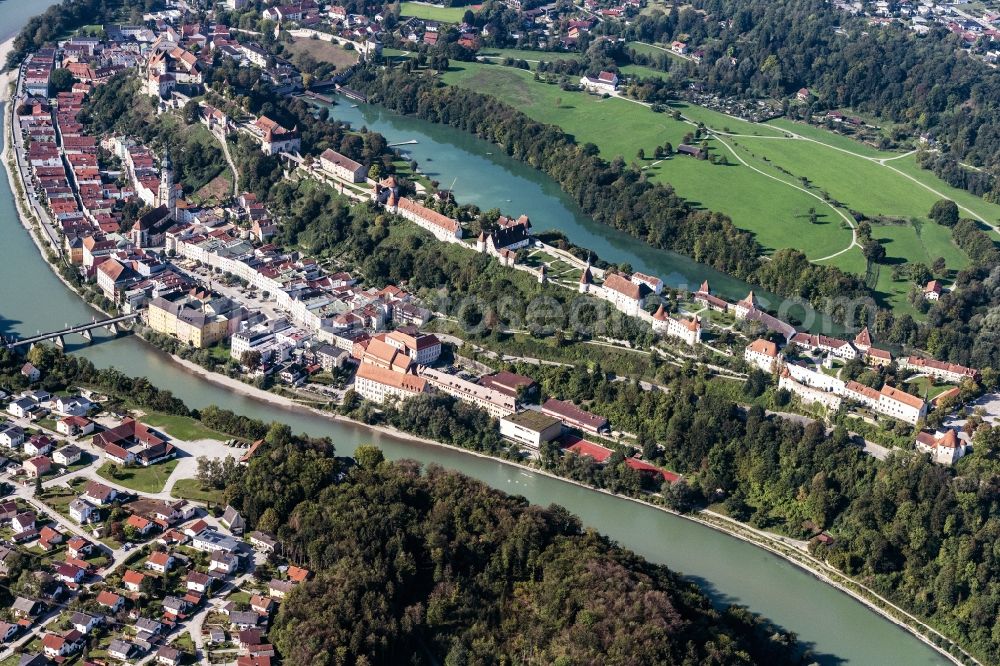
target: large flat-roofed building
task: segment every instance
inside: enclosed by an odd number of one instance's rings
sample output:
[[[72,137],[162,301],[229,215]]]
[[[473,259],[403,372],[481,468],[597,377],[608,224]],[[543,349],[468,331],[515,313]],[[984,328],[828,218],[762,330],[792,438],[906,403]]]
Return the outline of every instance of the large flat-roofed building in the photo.
[[[562,422],[558,419],[534,410],[525,410],[500,419],[500,434],[520,444],[536,449],[540,447],[543,442],[547,442],[559,437],[562,431]]]

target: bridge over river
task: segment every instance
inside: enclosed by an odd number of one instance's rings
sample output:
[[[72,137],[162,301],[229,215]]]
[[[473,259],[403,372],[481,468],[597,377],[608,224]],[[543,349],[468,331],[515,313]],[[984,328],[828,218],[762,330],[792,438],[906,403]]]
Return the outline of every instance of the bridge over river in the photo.
[[[139,312],[100,320],[95,318],[90,322],[73,326],[67,326],[62,329],[19,339],[15,337],[3,339],[1,344],[8,349],[13,349],[24,346],[32,346],[37,343],[49,340],[55,340],[58,347],[64,347],[64,337],[73,334],[79,334],[89,341],[92,340],[92,330],[98,328],[106,328],[111,334],[118,334],[121,325],[134,320],[139,317]]]

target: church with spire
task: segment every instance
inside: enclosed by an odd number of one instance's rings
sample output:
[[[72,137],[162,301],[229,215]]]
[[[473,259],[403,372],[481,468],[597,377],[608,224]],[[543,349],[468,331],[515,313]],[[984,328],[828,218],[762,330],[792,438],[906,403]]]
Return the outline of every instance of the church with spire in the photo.
[[[155,201],[156,207],[139,217],[132,226],[130,233],[130,239],[138,248],[159,247],[164,245],[166,232],[174,223],[177,219],[177,186],[174,182],[174,170],[171,158],[168,150],[164,155],[161,165],[160,179]]]

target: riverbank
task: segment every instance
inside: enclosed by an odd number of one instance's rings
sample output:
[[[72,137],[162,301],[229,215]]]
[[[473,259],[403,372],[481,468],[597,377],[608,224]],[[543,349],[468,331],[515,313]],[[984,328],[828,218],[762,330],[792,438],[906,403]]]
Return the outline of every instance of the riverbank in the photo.
[[[932,641],[929,635],[935,635],[944,641],[953,642],[936,630],[867,587],[811,555],[801,542],[760,530],[713,511],[705,509],[695,514],[683,514],[662,505],[638,498],[616,493],[561,476],[537,467],[414,435],[388,426],[372,425],[346,417],[299,404],[293,400],[246,384],[236,379],[209,371],[188,360],[172,355],[173,360],[190,372],[206,380],[254,399],[266,401],[286,408],[307,411],[330,420],[348,424],[359,429],[375,432],[403,441],[428,446],[443,448],[510,466],[531,474],[537,474],[593,492],[636,503],[688,520],[761,548],[809,573],[818,580],[840,591],[906,631],[956,664],[966,663]],[[980,662],[966,653],[969,662],[982,666]]]
[[[643,500],[615,495],[607,491],[593,488],[526,465],[500,459],[484,454],[403,433],[387,427],[374,427],[295,403],[293,400],[262,391],[254,387],[237,382],[238,386],[231,384],[225,384],[227,390],[244,395],[263,402],[268,405],[275,405],[283,408],[310,411],[321,415],[332,422],[342,422],[367,432],[380,433],[396,439],[444,449],[450,449],[464,456],[470,456],[495,462],[498,466],[503,465],[522,470],[525,474],[543,476],[572,485],[591,492],[599,492],[620,499],[625,499],[673,514],[672,512]],[[12,187],[23,227],[29,231],[29,235],[38,248],[40,253],[54,271],[59,279],[79,296],[80,292],[67,282],[58,270],[58,266],[50,262],[53,258],[41,237],[35,235],[37,230],[33,230],[30,217],[26,217],[32,214],[31,210],[26,211],[20,207],[21,201],[17,194],[20,184],[15,185],[8,161],[8,177],[11,181]],[[703,525],[721,533],[729,533],[746,542],[753,543],[776,556],[781,557],[804,569],[808,569],[785,555],[739,535],[734,532],[735,527],[727,530],[718,525]],[[215,384],[221,384],[223,379],[228,378],[199,369],[199,375]],[[850,595],[870,608],[874,607],[861,598],[852,594]],[[705,524],[698,517],[684,516],[693,522]],[[5,130],[9,135],[10,127],[9,119]],[[180,367],[184,364],[173,359]],[[817,579],[822,580],[822,576],[814,575]],[[942,655],[946,654],[934,646]],[[901,623],[893,621],[898,625],[905,626]],[[916,633],[913,629],[909,633]],[[260,394],[254,393],[259,390]]]
[[[15,81],[18,74],[18,69],[0,71],[0,102],[6,102],[11,100],[11,84]],[[13,51],[16,34],[0,44],[0,68],[5,64],[9,55]]]

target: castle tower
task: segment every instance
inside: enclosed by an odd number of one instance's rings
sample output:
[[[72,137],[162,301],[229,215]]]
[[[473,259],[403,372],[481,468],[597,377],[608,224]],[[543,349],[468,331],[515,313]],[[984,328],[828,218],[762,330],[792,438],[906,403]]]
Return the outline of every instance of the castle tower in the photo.
[[[486,250],[486,234],[482,230],[477,239],[476,248],[479,253],[484,253]]]
[[[539,284],[545,284],[547,281],[547,272],[546,265],[542,264],[540,268],[538,279]]]

